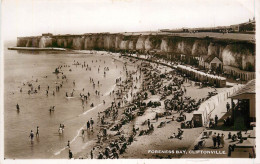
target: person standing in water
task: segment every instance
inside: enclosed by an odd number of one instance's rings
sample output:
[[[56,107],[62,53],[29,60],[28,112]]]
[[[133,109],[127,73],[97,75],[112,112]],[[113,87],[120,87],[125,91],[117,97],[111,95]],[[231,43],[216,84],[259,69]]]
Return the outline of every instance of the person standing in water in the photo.
[[[58,132],[60,136],[63,132],[63,129],[60,127],[58,131]]]
[[[31,138],[31,141],[33,141],[34,135],[33,131],[31,130],[29,137]]]
[[[16,106],[17,111],[21,110],[20,109],[18,102]]]
[[[84,138],[85,137],[84,133],[84,129],[82,129],[82,137]]]
[[[39,137],[39,126],[37,126],[36,135],[36,137]]]

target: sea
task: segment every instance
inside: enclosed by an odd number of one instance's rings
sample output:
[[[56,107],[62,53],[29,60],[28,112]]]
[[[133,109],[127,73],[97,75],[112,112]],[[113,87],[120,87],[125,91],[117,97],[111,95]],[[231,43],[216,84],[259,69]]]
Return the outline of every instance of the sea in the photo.
[[[127,76],[123,68],[126,63],[120,60],[116,60],[113,56],[104,52],[92,53],[70,52],[53,52],[49,51],[39,52],[9,50],[6,48],[14,45],[9,42],[4,46],[4,157],[7,159],[68,159],[68,149],[66,146],[69,139],[70,143],[70,149],[75,154],[87,149],[89,145],[94,142],[97,131],[90,135],[86,135],[84,140],[81,135],[81,130],[86,128],[86,122],[92,118],[97,120],[97,113],[102,111],[110,105],[114,98],[109,93],[116,89],[116,79],[120,77],[123,81]],[[39,126],[39,137],[35,136],[32,142],[29,136],[32,129],[35,135],[37,126]],[[90,93],[90,97],[87,102],[82,103],[80,94],[85,94]],[[62,73],[57,74],[53,73],[58,66],[62,66],[61,70],[68,80],[62,78]],[[64,124],[65,126],[63,135],[59,135],[58,131],[60,124]],[[37,93],[27,94],[31,88],[28,84],[32,85],[34,89],[38,89]],[[136,70],[135,66],[131,65],[127,65],[128,70]],[[92,69],[87,69],[81,65],[72,65],[77,63],[84,64]],[[74,96],[67,98],[66,92],[70,95],[74,88]],[[51,113],[49,110],[51,106],[55,106],[55,110]],[[59,91],[56,91],[56,86],[63,84]],[[95,85],[94,89],[90,78],[94,79]],[[18,113],[16,107],[17,103],[21,107]],[[104,76],[104,67],[109,68]],[[96,95],[95,90],[100,91],[100,96]],[[48,97],[46,94],[49,85]],[[91,103],[93,103],[94,107],[90,107]],[[99,80],[100,86],[96,85]],[[22,87],[22,92],[19,91]],[[102,101],[105,100],[105,105]],[[73,83],[75,80],[75,87]],[[40,88],[38,91],[39,84]],[[54,90],[55,96],[53,94]]]

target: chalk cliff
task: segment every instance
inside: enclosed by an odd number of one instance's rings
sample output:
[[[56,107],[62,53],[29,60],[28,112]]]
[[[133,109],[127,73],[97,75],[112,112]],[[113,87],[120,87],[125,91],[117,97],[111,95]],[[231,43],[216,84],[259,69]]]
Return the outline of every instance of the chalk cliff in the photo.
[[[242,70],[250,70],[254,69],[255,65],[255,43],[247,41],[225,40],[211,38],[205,37],[207,38],[183,37],[178,36],[162,35],[135,35],[113,34],[87,34],[83,35],[66,35],[48,36],[26,37],[21,37],[17,39],[17,47],[37,47],[41,48],[48,47],[57,47],[80,50],[93,50],[122,51],[134,50],[139,52],[144,53],[148,51],[155,50],[158,52],[166,52],[170,55],[180,55],[180,54],[196,56],[213,55],[218,56],[222,60],[224,65],[236,67]]]

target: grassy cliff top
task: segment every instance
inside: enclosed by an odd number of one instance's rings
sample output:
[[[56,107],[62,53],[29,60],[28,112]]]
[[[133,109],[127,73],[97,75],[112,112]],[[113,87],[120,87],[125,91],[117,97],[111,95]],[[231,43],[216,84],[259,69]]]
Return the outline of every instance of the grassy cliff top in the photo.
[[[230,40],[244,41],[248,41],[254,43],[255,43],[255,34],[251,34],[235,33],[225,33],[225,34],[213,32],[208,32],[190,33],[177,33],[159,32],[154,32],[150,31],[152,32],[139,32],[123,33],[121,34],[128,35],[163,35],[172,36],[187,37],[204,38],[208,36],[208,37],[217,39]]]

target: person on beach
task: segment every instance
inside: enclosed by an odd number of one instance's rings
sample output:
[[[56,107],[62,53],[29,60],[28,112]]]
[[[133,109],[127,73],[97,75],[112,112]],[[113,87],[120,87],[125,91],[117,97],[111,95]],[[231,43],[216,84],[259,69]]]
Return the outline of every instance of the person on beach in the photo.
[[[229,112],[230,108],[230,105],[228,101],[226,105],[227,112]]]
[[[69,152],[69,159],[72,159],[73,157],[73,155],[70,149]]]
[[[217,144],[219,149],[219,147],[221,142],[221,138],[219,132],[216,138]]]
[[[21,110],[20,109],[18,102],[16,106],[17,111]]]
[[[168,139],[172,139],[177,137],[176,136],[174,132]]]
[[[214,149],[216,146],[217,139],[216,132],[212,135],[213,145]]]
[[[82,137],[84,138],[85,137],[84,132],[85,132],[83,128],[82,131]]]
[[[39,137],[39,126],[37,126],[36,133],[36,137]]]
[[[68,139],[67,147],[70,148],[70,141]]]
[[[91,159],[93,159],[93,153],[92,149],[90,153]]]
[[[218,122],[218,117],[219,116],[215,115],[215,126],[217,126]]]
[[[90,128],[90,122],[88,120],[87,125],[87,130],[91,129]]]
[[[150,120],[149,118],[147,124],[148,122],[148,129],[150,126]]]
[[[99,151],[98,159],[103,159],[103,154],[100,152]]]
[[[220,139],[220,141],[222,148],[226,145],[225,144],[224,138],[225,136],[222,132]]]
[[[32,129],[29,136],[31,139],[31,141],[33,141],[34,135],[33,131]]]
[[[91,127],[93,131],[93,129],[94,121],[91,117],[90,121]]]
[[[156,122],[158,122],[158,118],[159,118],[157,111],[156,113],[156,117],[155,115]]]

